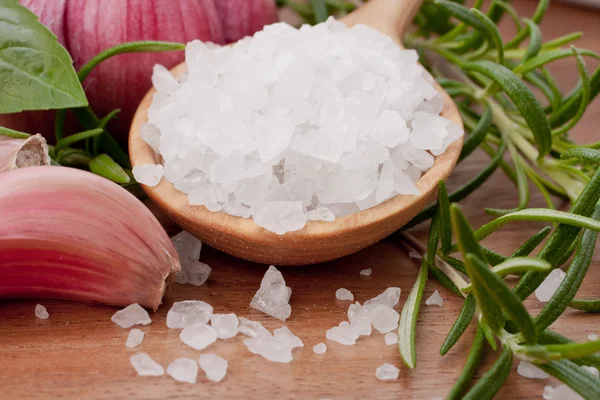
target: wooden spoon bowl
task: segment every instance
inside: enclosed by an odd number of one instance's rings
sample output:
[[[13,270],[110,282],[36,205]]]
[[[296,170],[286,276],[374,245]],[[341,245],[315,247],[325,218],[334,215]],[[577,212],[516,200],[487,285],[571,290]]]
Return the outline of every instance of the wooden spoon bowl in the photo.
[[[167,215],[183,228],[210,246],[237,257],[261,263],[281,265],[307,265],[335,259],[358,251],[384,238],[401,227],[418,214],[435,195],[438,181],[446,179],[454,168],[462,147],[462,138],[449,146],[445,152],[436,158],[433,166],[416,182],[421,196],[396,196],[372,208],[350,215],[338,218],[332,222],[310,221],[302,229],[281,235],[266,230],[256,225],[253,220],[234,216],[221,212],[210,212],[203,206],[191,206],[188,202],[187,195],[175,189],[164,177],[156,187],[142,186],[145,192]],[[402,46],[400,38],[421,4],[422,0],[370,0],[367,4],[340,20],[351,26],[361,23],[372,27],[391,37],[398,45]],[[162,159],[140,138],[140,126],[148,120],[147,112],[155,92],[152,88],[139,105],[131,126],[129,141],[130,156],[133,165],[162,163]],[[437,90],[444,96],[444,107],[441,115],[462,127],[462,121],[455,104],[443,89],[437,85]],[[170,70],[176,77],[186,71],[186,67],[183,63]]]

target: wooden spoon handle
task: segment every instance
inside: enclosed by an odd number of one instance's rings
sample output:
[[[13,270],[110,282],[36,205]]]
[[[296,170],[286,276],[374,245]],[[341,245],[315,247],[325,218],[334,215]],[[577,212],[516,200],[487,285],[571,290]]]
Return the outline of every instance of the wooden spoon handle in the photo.
[[[422,0],[371,0],[350,14],[340,20],[350,26],[357,24],[364,24],[376,29],[392,38],[398,44],[402,47],[401,38],[424,1]]]

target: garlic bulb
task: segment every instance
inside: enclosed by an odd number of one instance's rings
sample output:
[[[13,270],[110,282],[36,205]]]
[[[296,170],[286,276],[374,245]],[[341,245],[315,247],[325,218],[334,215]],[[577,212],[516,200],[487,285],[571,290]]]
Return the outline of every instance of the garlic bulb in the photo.
[[[48,153],[48,148],[45,140],[41,135],[37,134],[25,139],[14,138],[0,135],[0,173],[20,168],[45,165],[50,165],[50,159]]]

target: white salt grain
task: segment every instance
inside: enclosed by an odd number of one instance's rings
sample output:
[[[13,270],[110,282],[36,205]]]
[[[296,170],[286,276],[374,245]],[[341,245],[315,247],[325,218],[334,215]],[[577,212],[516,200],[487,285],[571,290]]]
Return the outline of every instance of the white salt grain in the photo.
[[[252,217],[257,225],[279,234],[301,229],[309,220],[328,221],[377,205],[395,195],[419,195],[415,182],[433,165],[435,155],[440,154],[462,134],[462,129],[439,115],[444,102],[433,86],[433,79],[419,63],[416,51],[401,49],[386,36],[364,25],[350,27],[331,19],[313,27],[306,25],[298,30],[283,23],[265,26],[263,30],[229,48],[193,41],[186,46],[187,73],[176,79],[162,66],[154,66],[152,80],[157,91],[148,110],[148,122],[141,127],[141,137],[164,159],[164,177],[187,195],[190,204],[247,218]],[[154,165],[134,167],[134,177],[144,184],[157,184],[163,174]]]
[[[250,320],[244,317],[239,317],[239,321],[238,332],[246,336],[250,337],[254,337],[264,336],[268,337],[272,334],[259,322]]]
[[[546,278],[539,287],[535,290],[535,294],[538,299],[543,302],[548,302],[552,297],[558,288],[558,287],[566,275],[566,273],[559,269],[554,269]]]
[[[319,343],[313,346],[313,352],[317,354],[324,354],[327,350],[327,345],[324,343]]]
[[[398,326],[400,315],[395,310],[388,306],[383,304],[379,304],[375,309],[370,312],[370,316],[373,327],[381,333],[385,333],[389,332],[398,328]]]
[[[169,375],[179,382],[183,382],[193,384],[197,383],[198,368],[198,364],[194,359],[182,357],[175,360],[167,367],[167,374]]]
[[[350,326],[361,336],[367,336],[371,334],[371,317],[369,311],[365,308],[358,302],[350,305],[347,312],[348,318],[350,322]]]
[[[237,335],[238,331],[238,319],[236,315],[232,313],[228,314],[213,314],[211,318],[211,326],[215,331],[219,339],[228,339],[233,337]]]
[[[399,376],[399,369],[396,367],[388,363],[384,363],[376,369],[376,378],[383,381],[392,380],[397,380]]]
[[[213,307],[206,302],[193,300],[185,300],[187,301],[175,302],[167,314],[166,325],[171,329],[183,329],[198,323],[207,324],[213,314]]]
[[[140,183],[149,186],[156,186],[160,181],[163,175],[163,165],[145,164],[139,164],[134,166],[132,171],[135,179]]]
[[[360,275],[363,276],[371,276],[372,272],[372,269],[370,268],[366,269],[364,269],[360,271]]]
[[[354,345],[359,336],[358,332],[355,328],[351,327],[348,322],[344,321],[338,325],[326,331],[326,338],[333,341],[337,342],[343,345]]]
[[[260,336],[253,338],[248,338],[243,341],[244,345],[254,354],[257,354],[272,362],[287,363],[292,362],[292,348],[272,337]]]
[[[182,330],[180,334],[180,338],[182,342],[191,347],[197,350],[202,350],[217,340],[217,334],[213,328],[203,323],[198,323]]]
[[[526,361],[520,361],[517,371],[518,374],[524,377],[532,379],[547,379],[550,375],[540,369],[536,366]]]
[[[202,246],[201,241],[186,231],[183,231],[178,234],[170,238],[180,258],[188,258],[192,260],[198,260],[200,257]]]
[[[344,288],[339,288],[341,289],[337,289],[335,294],[337,299],[343,301],[350,300],[348,301],[353,301],[354,297],[352,293],[348,290]]]
[[[135,303],[117,312],[111,317],[111,321],[123,328],[128,328],[134,325],[140,324],[141,325],[149,325],[152,321],[147,311],[140,306],[136,303]]]
[[[389,332],[385,334],[384,339],[386,345],[393,345],[398,343],[398,337],[397,333],[393,332]]]
[[[410,258],[418,260],[422,259],[422,258],[421,254],[415,251],[411,250],[408,255],[409,255]]]
[[[148,354],[144,353],[140,353],[135,355],[130,358],[130,362],[136,371],[139,376],[160,376],[164,375],[164,368],[159,364],[154,361]]]
[[[434,292],[425,302],[426,305],[436,305],[442,308],[443,304],[443,299],[440,295],[437,289]]]
[[[552,390],[550,400],[583,400],[585,399],[568,386],[563,384],[561,384]]]
[[[199,363],[200,367],[205,373],[208,379],[214,382],[219,382],[224,379],[227,373],[228,366],[228,362],[223,358],[213,353],[204,353],[199,358]]]
[[[554,388],[551,386],[545,386],[544,388],[543,395],[543,399],[546,400],[553,400],[553,396]]]
[[[130,348],[134,348],[140,345],[142,342],[144,338],[144,332],[138,329],[132,329],[129,333],[126,342],[126,347]]]
[[[285,321],[291,314],[291,308],[289,304],[289,300],[291,293],[291,288],[285,286],[285,282],[283,276],[274,266],[270,266],[263,278],[259,289],[251,301],[250,306],[275,318]]]
[[[49,318],[49,314],[44,306],[40,304],[37,304],[35,307],[35,316],[40,319],[47,319]]]
[[[285,326],[274,330],[273,333],[273,338],[280,343],[293,349],[299,347],[304,347],[304,344],[299,337],[296,336]]]
[[[389,307],[393,307],[398,304],[401,292],[401,289],[397,287],[390,287],[376,297],[366,301],[363,306],[368,310],[371,311],[380,305],[385,305]]]
[[[588,340],[593,341],[599,340],[598,339],[598,335],[596,334],[592,334],[588,335]]]

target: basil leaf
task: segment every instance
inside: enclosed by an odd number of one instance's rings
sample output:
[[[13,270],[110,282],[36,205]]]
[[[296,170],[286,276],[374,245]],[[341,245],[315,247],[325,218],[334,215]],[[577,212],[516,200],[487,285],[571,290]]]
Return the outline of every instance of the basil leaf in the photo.
[[[464,64],[462,68],[466,71],[476,72],[484,75],[491,79],[499,85],[510,98],[521,113],[534,136],[539,152],[539,157],[542,157],[550,152],[552,143],[552,137],[550,127],[545,115],[543,109],[534,95],[531,91],[511,70],[506,67],[487,60],[482,60]]]
[[[400,355],[406,365],[412,370],[416,365],[416,325],[428,273],[428,262],[423,259],[417,279],[402,309],[398,331],[399,343],[398,341]]]
[[[446,398],[448,400],[459,400],[467,388],[474,376],[476,371],[482,360],[484,347],[484,335],[482,326],[478,326],[478,328],[470,351],[464,368],[459,377],[453,386],[450,392]]]
[[[470,293],[465,299],[459,315],[449,332],[444,342],[441,347],[440,352],[441,355],[445,355],[457,342],[471,322],[476,309],[476,302],[474,296]]]
[[[38,21],[36,16],[26,8],[18,4],[18,0],[0,0],[0,93],[0,114],[20,112],[24,110],[56,109],[87,106],[88,102],[72,65],[72,60],[65,48],[58,43],[51,31]]]

